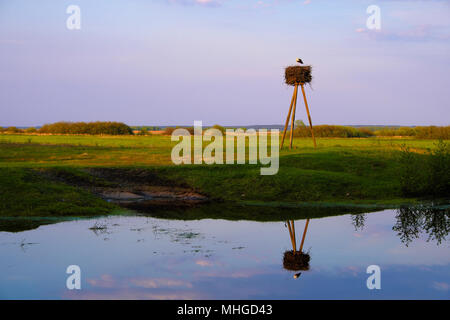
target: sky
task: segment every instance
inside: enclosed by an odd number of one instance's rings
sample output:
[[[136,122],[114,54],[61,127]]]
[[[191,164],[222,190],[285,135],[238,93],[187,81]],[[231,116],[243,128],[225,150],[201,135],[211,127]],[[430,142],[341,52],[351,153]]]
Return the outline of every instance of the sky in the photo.
[[[297,56],[313,67],[313,82],[305,88],[314,124],[367,125],[450,125],[450,0],[340,0],[78,0],[0,0],[0,126],[36,126],[58,121],[121,121],[131,125],[193,125],[194,120],[201,120],[206,125],[283,124],[288,110],[293,88],[283,83],[284,67],[295,64]],[[81,30],[69,30],[65,24],[70,15],[66,11],[69,5],[78,5],[81,11]],[[371,4],[380,7],[381,29],[370,30],[365,23],[370,15],[366,10]],[[296,118],[306,121],[306,111],[299,96]]]

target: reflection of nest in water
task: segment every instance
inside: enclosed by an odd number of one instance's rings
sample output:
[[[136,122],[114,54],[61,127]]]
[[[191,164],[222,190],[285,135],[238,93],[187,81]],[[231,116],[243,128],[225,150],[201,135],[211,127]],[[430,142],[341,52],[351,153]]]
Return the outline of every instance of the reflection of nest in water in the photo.
[[[290,251],[286,251],[284,254],[283,261],[283,267],[288,270],[296,271],[303,270],[309,270],[309,267],[310,255],[306,253],[296,251],[295,254],[291,249]]]

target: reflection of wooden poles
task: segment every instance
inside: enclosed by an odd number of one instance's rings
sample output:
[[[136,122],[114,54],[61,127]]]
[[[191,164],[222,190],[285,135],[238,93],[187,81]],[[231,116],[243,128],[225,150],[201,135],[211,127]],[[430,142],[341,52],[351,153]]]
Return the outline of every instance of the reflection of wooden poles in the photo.
[[[303,234],[301,243],[300,248],[300,252],[302,252],[302,250],[306,234],[308,228],[309,222],[310,219],[307,219],[305,226],[304,232]]]
[[[294,254],[296,251],[296,242],[295,229],[294,222],[292,219],[291,224],[292,222],[292,228],[293,240],[293,244],[294,244],[293,248]]]
[[[287,223],[289,231],[291,242],[293,247],[293,251],[295,254],[296,250],[296,246],[295,233],[295,229],[293,230],[292,231],[290,221],[287,221]],[[294,223],[292,220],[292,228],[294,228]]]
[[[291,101],[283,132],[280,148],[280,150],[283,146],[287,130],[289,124],[289,120],[291,119],[290,142],[290,149],[292,149],[293,141],[294,125],[295,119],[296,107],[298,91],[298,85],[300,84],[306,109],[310,126],[311,133],[314,144],[314,147],[316,147],[316,143],[313,130],[312,123],[308,105],[304,88],[304,83],[296,83],[294,89],[293,95]],[[292,118],[290,117],[292,113]]]
[[[293,249],[293,253],[295,254],[297,250],[296,249],[296,244],[295,229],[294,220],[290,220],[292,221],[287,221],[288,228],[292,245]],[[302,252],[304,242],[308,227],[310,219],[307,219],[300,246],[299,252]]]
[[[303,96],[306,109],[310,126],[311,134],[312,134],[312,138],[314,143],[314,147],[316,147],[316,143],[314,135],[312,123],[311,118],[309,111],[308,105],[304,88],[304,84],[302,82],[301,87]],[[294,116],[295,114],[295,107],[294,109]]]

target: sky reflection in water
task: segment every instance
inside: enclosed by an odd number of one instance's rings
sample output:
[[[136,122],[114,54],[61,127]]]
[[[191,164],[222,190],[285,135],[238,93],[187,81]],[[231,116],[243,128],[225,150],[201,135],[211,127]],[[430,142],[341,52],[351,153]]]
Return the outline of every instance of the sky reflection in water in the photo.
[[[145,217],[113,217],[65,222],[41,226],[37,229],[18,233],[0,232],[0,299],[263,299],[450,299],[450,264],[449,241],[441,238],[448,234],[449,217],[438,215],[438,220],[428,221],[430,216],[392,210],[363,215],[347,215],[310,220],[303,251],[309,251],[311,256],[310,269],[302,272],[298,279],[292,278],[296,272],[283,269],[283,253],[292,248],[287,225],[283,222],[260,222],[215,220],[209,219],[193,221],[167,220]],[[82,273],[82,290],[66,290],[66,267],[71,264],[80,265]],[[368,290],[366,286],[366,267],[372,264],[381,266],[381,290]],[[296,220],[295,224],[297,243],[300,242],[306,220]],[[105,229],[91,230],[94,225],[107,227]],[[429,238],[427,231],[442,239]]]

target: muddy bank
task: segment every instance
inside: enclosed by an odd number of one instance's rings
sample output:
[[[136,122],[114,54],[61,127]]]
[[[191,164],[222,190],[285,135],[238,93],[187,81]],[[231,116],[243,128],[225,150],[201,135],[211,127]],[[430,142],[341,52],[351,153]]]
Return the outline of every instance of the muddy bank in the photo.
[[[86,168],[74,170],[70,170],[58,168],[52,168],[50,169],[40,169],[39,173],[51,179],[67,184],[85,189],[106,201],[114,203],[127,208],[136,209],[150,207],[184,207],[182,206],[190,207],[204,203],[209,202],[209,198],[182,183],[162,178],[150,170],[131,168]]]
[[[189,189],[178,188],[176,187],[173,188],[157,186],[137,186],[139,187],[117,190],[119,189],[105,189],[100,192],[99,196],[106,200],[117,204],[123,207],[136,210],[145,209],[151,207],[189,207],[208,202],[208,198]]]

